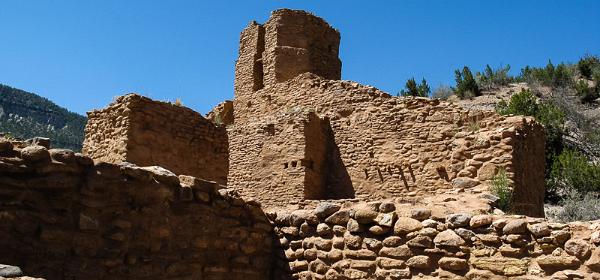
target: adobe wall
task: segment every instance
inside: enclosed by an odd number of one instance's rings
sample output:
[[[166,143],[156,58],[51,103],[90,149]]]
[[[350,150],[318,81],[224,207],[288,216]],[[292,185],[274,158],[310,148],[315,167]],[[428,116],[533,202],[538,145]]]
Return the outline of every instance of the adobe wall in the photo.
[[[251,279],[268,280],[271,268],[272,227],[257,203],[243,200],[233,191],[217,184],[188,176],[178,176],[160,167],[140,167],[130,164],[93,163],[90,158],[67,150],[55,149],[47,150],[40,146],[18,148],[0,141],[0,256],[0,263],[20,266],[25,274],[48,279]]]
[[[347,208],[335,203],[323,203],[314,208],[292,211],[280,211],[266,213],[275,225],[275,232],[279,239],[275,252],[282,252],[278,257],[272,279],[600,279],[600,223],[574,223],[570,224],[550,223],[545,220],[520,216],[497,216],[462,213],[434,217],[427,209],[407,208],[387,202],[376,202]]]
[[[217,125],[206,119],[200,114],[188,108],[165,102],[155,101],[139,95],[131,94],[120,97],[105,109],[88,112],[88,122],[85,129],[86,136],[83,145],[83,153],[96,160],[113,163],[119,163],[125,161],[141,166],[148,166],[157,165],[171,170],[177,174],[190,175],[225,184],[228,170],[228,140],[225,128]]]
[[[354,195],[344,197],[365,201],[396,197],[417,202],[428,196],[463,193],[469,194],[488,193],[490,180],[500,168],[506,169],[518,194],[515,198],[519,213],[543,217],[543,197],[544,193],[543,174],[544,141],[543,127],[528,117],[502,117],[493,112],[467,111],[454,104],[422,98],[397,98],[371,87],[352,82],[327,80],[307,73],[290,80],[251,93],[252,104],[238,104],[235,99],[234,125],[229,128],[231,170],[229,174],[229,185],[239,190],[243,195],[256,198],[271,207],[295,207],[306,203],[306,197],[273,195],[265,189],[265,184],[278,187],[277,193],[297,192],[303,186],[276,176],[266,178],[259,176],[261,184],[247,180],[251,175],[243,177],[239,174],[280,174],[284,166],[279,162],[271,162],[260,155],[268,150],[289,161],[312,160],[296,154],[287,154],[263,144],[270,141],[281,142],[281,146],[302,148],[305,143],[278,131],[292,131],[288,123],[290,112],[312,113],[329,122],[334,152],[328,157],[338,163],[338,181],[329,181],[332,188],[343,186]],[[266,136],[253,127],[259,124],[274,126],[275,135]],[[241,162],[249,163],[242,168],[235,166]]]

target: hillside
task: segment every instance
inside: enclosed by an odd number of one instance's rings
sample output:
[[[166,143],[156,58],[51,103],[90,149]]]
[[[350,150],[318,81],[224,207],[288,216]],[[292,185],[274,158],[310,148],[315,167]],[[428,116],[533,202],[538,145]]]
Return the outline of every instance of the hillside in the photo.
[[[84,134],[84,128],[86,121],[85,117],[69,111],[38,95],[4,85],[0,84],[0,132],[10,134],[12,137],[25,139],[39,136],[51,138],[53,148],[54,147],[66,148],[78,151],[81,150]]]

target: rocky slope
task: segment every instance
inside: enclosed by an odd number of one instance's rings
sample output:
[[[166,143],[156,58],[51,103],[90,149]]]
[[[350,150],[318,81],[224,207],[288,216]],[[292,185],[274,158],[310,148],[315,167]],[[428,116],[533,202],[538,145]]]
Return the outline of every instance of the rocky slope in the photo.
[[[78,114],[69,111],[38,95],[4,85],[0,84],[0,132],[9,134],[10,136],[18,138],[30,138],[38,136],[50,138],[54,147],[67,148],[77,151],[81,149],[84,134],[83,130],[86,122],[86,118]]]

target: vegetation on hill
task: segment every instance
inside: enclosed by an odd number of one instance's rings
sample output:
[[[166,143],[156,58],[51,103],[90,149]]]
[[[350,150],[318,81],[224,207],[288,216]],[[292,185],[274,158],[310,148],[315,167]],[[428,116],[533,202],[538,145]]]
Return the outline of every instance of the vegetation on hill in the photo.
[[[67,148],[77,151],[81,150],[84,134],[84,127],[86,122],[86,118],[78,114],[69,111],[38,95],[4,85],[0,84],[0,132],[5,133],[13,137],[25,139],[40,136],[50,138],[53,147]]]
[[[424,97],[428,97],[431,91],[429,86],[424,78],[422,80],[420,84],[417,84],[414,78],[410,78],[412,79],[408,79],[405,85],[405,89],[400,90],[400,95],[403,96]]]
[[[455,75],[456,87],[452,89],[456,95],[461,99],[466,98],[470,98],[481,95],[481,91],[470,69],[465,65],[462,70],[455,70]]]

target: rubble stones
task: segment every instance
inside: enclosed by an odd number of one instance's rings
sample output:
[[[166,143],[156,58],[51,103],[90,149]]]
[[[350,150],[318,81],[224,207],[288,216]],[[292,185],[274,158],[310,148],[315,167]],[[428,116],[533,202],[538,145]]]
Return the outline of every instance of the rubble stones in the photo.
[[[446,217],[446,221],[452,228],[463,227],[469,225],[470,220],[472,216],[472,215],[465,213],[456,213],[458,214],[453,214],[449,215]]]
[[[387,213],[392,212],[396,210],[395,204],[391,202],[382,202],[380,206],[379,207],[379,211],[383,213]]]
[[[600,249],[596,248],[591,255],[591,256],[587,262],[585,263],[587,267],[596,272],[600,272]]]
[[[551,233],[551,231],[547,224],[548,223],[538,223],[536,224],[532,224],[528,225],[528,228],[529,230],[534,236],[539,238],[540,237],[549,236]]]
[[[347,210],[341,210],[333,214],[326,219],[325,218],[325,222],[337,225],[346,225],[350,219],[350,212]]]
[[[536,259],[537,262],[540,267],[545,270],[552,271],[560,270],[564,269],[575,268],[580,264],[579,260],[575,257],[567,255],[553,256],[555,255],[544,255],[546,256],[541,256]]]
[[[430,262],[430,258],[428,256],[424,256],[420,255],[421,256],[415,256],[410,258],[406,261],[406,265],[412,268],[425,269],[430,267],[431,266]]]
[[[434,238],[433,242],[437,245],[445,246],[456,247],[462,246],[466,244],[465,240],[463,239],[452,230],[451,229],[447,229],[447,230],[441,232]]]
[[[507,276],[517,276],[526,274],[529,265],[529,261],[524,259],[519,259],[499,257],[488,257],[484,258],[476,258],[470,261],[471,265],[472,265],[476,268],[491,271],[495,273]]]
[[[400,235],[405,235],[412,232],[417,231],[423,228],[423,225],[417,220],[411,218],[405,217],[399,217],[394,226],[394,233]]]
[[[421,221],[423,221],[431,217],[431,210],[429,209],[419,208],[417,209],[412,209],[411,212],[411,218]]]
[[[579,239],[569,239],[564,245],[565,251],[569,254],[574,256],[580,259],[584,259],[588,257],[591,251],[590,245],[586,241]]]
[[[317,217],[321,218],[325,218],[338,211],[341,207],[340,205],[327,202],[323,202],[318,205],[314,212]]]
[[[492,224],[493,220],[492,216],[488,215],[476,215],[470,219],[470,227],[475,228],[483,227],[488,226]]]
[[[355,211],[354,215],[354,219],[358,222],[362,224],[367,224],[373,222],[377,217],[379,214],[378,212],[369,208],[365,207],[359,209]]]
[[[453,271],[460,271],[465,270],[468,268],[468,264],[466,260],[458,258],[450,257],[442,257],[438,262],[439,266],[443,269]]]
[[[21,157],[27,162],[32,162],[30,163],[49,161],[50,159],[50,154],[46,148],[42,146],[39,146],[36,145],[32,146],[28,146],[22,149],[21,152]]]
[[[19,267],[10,265],[0,264],[0,277],[4,277],[9,278],[22,276],[23,274],[22,270]]]
[[[513,220],[508,222],[503,228],[503,233],[506,234],[518,234],[527,233],[528,229],[527,227],[528,225],[526,221],[518,219],[519,220]]]

